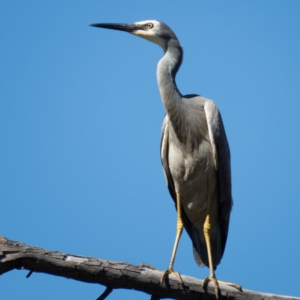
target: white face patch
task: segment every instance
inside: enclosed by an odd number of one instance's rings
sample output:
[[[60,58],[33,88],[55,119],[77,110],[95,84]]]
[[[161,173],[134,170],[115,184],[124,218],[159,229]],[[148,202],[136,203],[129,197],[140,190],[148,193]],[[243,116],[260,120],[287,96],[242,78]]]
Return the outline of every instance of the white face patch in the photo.
[[[134,24],[143,26],[149,24],[149,23],[153,24],[153,28],[151,29],[158,28],[160,24],[161,23],[155,20],[144,20],[146,21],[135,22]]]
[[[146,21],[136,22],[133,24],[139,25],[144,27],[146,29],[141,29],[130,33],[133,33],[131,34],[138,36],[156,44],[157,44],[163,48],[165,48],[165,44],[164,40],[157,35],[157,34],[160,24],[158,21],[154,20],[148,20]],[[151,28],[147,26],[149,24],[153,24],[153,27]]]

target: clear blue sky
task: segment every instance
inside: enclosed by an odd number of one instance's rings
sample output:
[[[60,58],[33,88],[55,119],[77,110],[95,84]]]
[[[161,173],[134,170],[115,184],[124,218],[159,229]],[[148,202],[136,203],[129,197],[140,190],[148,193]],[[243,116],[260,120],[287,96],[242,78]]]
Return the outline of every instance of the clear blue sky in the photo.
[[[92,22],[131,22],[152,19],[163,20],[175,31],[185,51],[184,61],[177,77],[177,84],[183,94],[196,93],[214,100],[221,110],[231,148],[234,205],[225,255],[216,272],[218,279],[240,283],[245,289],[296,296],[300,296],[299,274],[300,224],[299,212],[300,146],[300,1],[189,1],[184,4],[180,1],[23,1],[2,1],[0,12],[1,47],[0,52],[0,140],[0,195],[1,199],[0,234],[10,239],[52,250],[138,264],[145,262],[164,270],[168,265],[174,240],[176,216],[174,206],[165,185],[159,154],[160,132],[164,112],[156,81],[156,66],[163,53],[159,46],[125,33],[89,27]],[[102,286],[83,283],[43,274],[32,274],[29,280],[25,278],[27,271],[13,271],[0,277],[1,299],[95,299],[104,291]],[[183,234],[174,268],[185,275],[203,278],[208,275],[208,268],[198,268],[193,258],[191,243],[186,233]],[[147,295],[131,291],[117,290],[108,299],[150,299]]]

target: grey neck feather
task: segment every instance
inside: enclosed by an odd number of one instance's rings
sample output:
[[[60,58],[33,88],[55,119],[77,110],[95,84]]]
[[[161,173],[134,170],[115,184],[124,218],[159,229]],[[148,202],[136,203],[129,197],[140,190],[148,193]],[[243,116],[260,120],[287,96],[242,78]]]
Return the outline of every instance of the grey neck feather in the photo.
[[[171,38],[167,43],[164,49],[165,53],[162,59],[158,62],[157,72],[158,84],[163,104],[165,108],[170,121],[177,137],[181,142],[184,142],[184,134],[185,122],[183,118],[185,114],[183,113],[184,105],[181,94],[178,89],[175,81],[175,77],[178,70],[181,64],[183,56],[183,51],[181,46],[177,39]]]
[[[173,38],[169,40],[164,48],[165,53],[161,60],[159,61],[157,69],[157,75],[159,88],[163,103],[167,112],[168,113],[172,113],[182,99],[182,96],[179,91],[176,85],[175,78],[177,72],[181,64],[183,56],[183,50],[177,39]]]
[[[178,146],[181,147],[184,152],[191,152],[198,149],[201,142],[205,139],[207,139],[208,131],[205,116],[202,105],[193,106],[193,110],[189,109],[192,105],[191,99],[196,97],[196,95],[191,95],[183,97],[179,91],[176,84],[175,79],[176,74],[181,64],[183,57],[183,51],[181,46],[177,39],[171,38],[163,48],[165,52],[163,58],[159,61],[157,71],[158,84],[163,104],[171,124],[170,129],[176,136],[179,143]],[[186,105],[189,101],[190,105]]]

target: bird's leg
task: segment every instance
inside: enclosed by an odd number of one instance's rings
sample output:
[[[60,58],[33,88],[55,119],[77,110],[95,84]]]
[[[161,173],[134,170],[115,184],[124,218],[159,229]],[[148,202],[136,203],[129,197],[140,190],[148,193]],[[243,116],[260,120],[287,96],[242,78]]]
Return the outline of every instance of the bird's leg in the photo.
[[[210,272],[210,276],[204,279],[203,284],[203,286],[204,290],[207,286],[209,281],[213,282],[215,286],[215,293],[217,300],[220,292],[219,286],[219,283],[233,287],[239,290],[240,291],[242,291],[242,287],[234,283],[226,282],[217,280],[214,271],[212,256],[211,247],[210,237],[211,225],[210,221],[211,221],[210,217],[210,213],[208,213],[205,220],[203,228],[204,232],[204,235],[206,243],[208,255],[209,266]]]
[[[218,299],[219,293],[219,287],[218,282],[215,276],[214,271],[212,257],[211,251],[210,234],[211,227],[210,218],[210,214],[208,213],[205,220],[203,228],[204,234],[205,239],[207,248],[208,255],[208,259],[210,272],[210,276],[205,278],[203,282],[203,288],[206,288],[209,281],[210,281],[214,282],[215,286],[215,294],[217,299]],[[210,204],[208,207],[208,210],[210,210]]]
[[[176,275],[181,284],[183,285],[183,282],[179,272],[174,272],[173,269],[174,262],[177,250],[178,245],[182,232],[183,228],[182,213],[182,209],[180,201],[180,195],[177,191],[176,195],[177,211],[177,217],[176,236],[175,241],[169,266],[168,268],[163,274],[160,281],[160,283],[161,285],[164,280],[165,276],[168,274],[172,274]]]

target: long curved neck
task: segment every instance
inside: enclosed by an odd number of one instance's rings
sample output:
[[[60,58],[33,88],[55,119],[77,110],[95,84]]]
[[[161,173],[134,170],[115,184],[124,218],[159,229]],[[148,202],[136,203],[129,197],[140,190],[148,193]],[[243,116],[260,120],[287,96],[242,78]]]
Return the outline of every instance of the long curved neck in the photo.
[[[159,61],[157,69],[157,76],[158,84],[162,100],[165,108],[168,114],[172,114],[178,105],[181,100],[181,95],[176,85],[175,78],[177,72],[181,64],[183,56],[182,48],[177,40],[171,39],[167,44],[165,49],[165,53],[161,60]]]
[[[165,53],[162,59],[158,62],[157,73],[158,84],[163,104],[170,120],[173,125],[173,128],[182,128],[182,113],[183,105],[182,100],[182,96],[178,89],[175,81],[175,77],[178,70],[181,64],[183,56],[183,51],[181,46],[177,39],[170,39],[166,45],[164,49]],[[176,132],[179,139],[180,137],[180,132]]]

